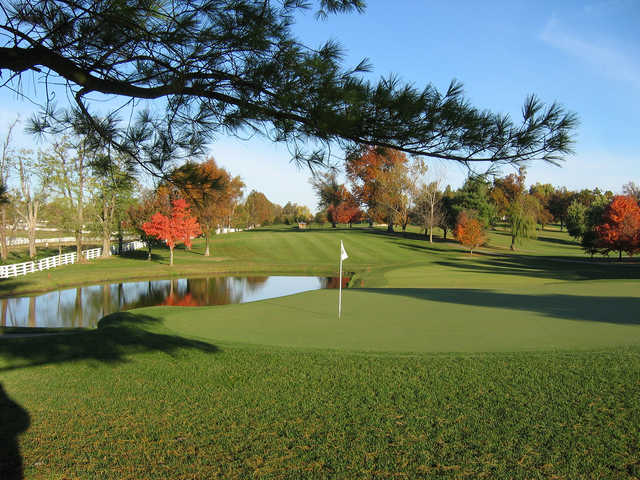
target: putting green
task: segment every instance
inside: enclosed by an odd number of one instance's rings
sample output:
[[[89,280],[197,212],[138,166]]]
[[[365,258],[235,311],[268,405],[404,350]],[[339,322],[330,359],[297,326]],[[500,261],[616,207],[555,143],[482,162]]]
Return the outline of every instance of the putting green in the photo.
[[[585,281],[572,283],[536,285],[535,290],[524,292],[471,288],[410,288],[354,289],[344,291],[342,320],[337,319],[337,290],[322,290],[247,304],[192,308],[147,308],[134,311],[161,319],[165,327],[175,333],[219,343],[244,343],[301,348],[319,348],[356,351],[421,352],[474,352],[573,349],[593,349],[640,344],[640,298],[636,282],[613,281]]]

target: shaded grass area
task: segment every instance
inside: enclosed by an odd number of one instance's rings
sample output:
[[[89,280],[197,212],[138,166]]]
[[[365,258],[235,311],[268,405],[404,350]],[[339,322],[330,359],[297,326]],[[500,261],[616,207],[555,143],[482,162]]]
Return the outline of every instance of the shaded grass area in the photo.
[[[24,463],[26,478],[400,478],[628,478],[640,475],[640,349],[634,347],[612,351],[539,353],[375,355],[253,347],[225,347],[178,338],[146,315],[113,319],[92,333],[50,338],[50,347],[24,339],[1,340],[0,356],[2,395],[0,417],[15,420],[0,423],[0,433],[6,445],[15,447],[13,459]]]

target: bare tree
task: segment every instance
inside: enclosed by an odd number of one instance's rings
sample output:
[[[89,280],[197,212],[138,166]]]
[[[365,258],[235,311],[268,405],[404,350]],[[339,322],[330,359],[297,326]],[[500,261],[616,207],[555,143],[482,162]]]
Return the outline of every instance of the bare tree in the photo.
[[[0,186],[3,192],[2,198],[3,200],[0,204],[0,257],[4,262],[8,257],[7,230],[7,207],[10,202],[7,195],[8,187],[9,172],[12,165],[12,158],[13,150],[11,146],[12,133],[19,120],[17,117],[13,122],[10,123],[2,145],[2,155],[0,159]]]
[[[52,188],[61,198],[63,203],[62,221],[66,228],[72,231],[76,239],[76,250],[78,258],[78,262],[82,262],[83,231],[85,227],[85,219],[86,202],[92,178],[90,170],[91,160],[95,160],[96,152],[91,150],[85,139],[81,138],[73,144],[68,137],[63,137],[60,141],[53,144],[52,150],[42,157],[40,168],[42,172],[49,180]]]
[[[636,201],[640,202],[640,186],[635,183],[636,182],[630,181],[622,187],[623,193],[625,195],[633,196],[636,200]]]
[[[433,228],[441,223],[443,213],[441,207],[442,193],[441,189],[444,181],[444,174],[440,171],[436,169],[429,169],[426,178],[422,177],[414,191],[414,212],[421,225],[425,231],[425,236],[429,236],[429,242],[433,243]]]
[[[39,178],[39,161],[34,155],[32,151],[22,148],[16,156],[16,160],[18,168],[19,182],[19,199],[16,203],[16,211],[24,223],[27,228],[29,256],[33,259],[37,255],[36,242],[36,232],[39,210],[44,199],[47,180],[46,176]],[[41,157],[41,152],[37,154]]]

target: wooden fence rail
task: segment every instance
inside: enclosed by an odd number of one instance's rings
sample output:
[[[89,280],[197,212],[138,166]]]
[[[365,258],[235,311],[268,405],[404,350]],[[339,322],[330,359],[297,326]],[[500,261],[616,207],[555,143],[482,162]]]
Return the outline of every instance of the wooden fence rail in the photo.
[[[20,276],[52,268],[63,265],[76,263],[77,256],[76,252],[72,252],[41,259],[36,261],[32,261],[15,264],[4,265],[0,265],[0,279]],[[82,251],[82,255],[88,260],[94,259],[100,257],[102,253],[102,247]],[[122,252],[128,252],[144,247],[145,243],[138,241],[134,241],[123,245]],[[114,253],[114,249],[112,246],[112,253]]]

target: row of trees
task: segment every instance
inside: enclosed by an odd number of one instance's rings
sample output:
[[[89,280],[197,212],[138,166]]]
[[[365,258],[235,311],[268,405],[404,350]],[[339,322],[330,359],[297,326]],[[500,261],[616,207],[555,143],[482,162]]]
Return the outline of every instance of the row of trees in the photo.
[[[36,243],[37,229],[45,225],[59,236],[71,235],[75,236],[77,252],[81,251],[87,235],[101,238],[104,255],[109,255],[114,230],[121,239],[124,234],[135,230],[151,247],[158,240],[147,234],[142,227],[156,212],[170,218],[174,201],[181,198],[189,204],[206,239],[205,255],[209,255],[211,234],[219,227],[243,227],[276,223],[292,224],[312,221],[313,217],[308,207],[289,202],[283,207],[269,201],[263,193],[253,191],[242,201],[245,186],[242,180],[217,164],[212,157],[202,162],[189,162],[168,172],[153,189],[143,189],[137,179],[138,174],[131,161],[79,132],[72,136],[64,136],[36,151],[14,148],[12,138],[17,125],[15,120],[9,127],[1,145],[0,170],[0,248],[2,261],[7,259],[9,238],[27,235],[29,255],[33,259],[37,253]]]
[[[605,196],[597,197],[590,206],[586,206],[577,200],[573,200],[570,206],[567,220],[569,233],[581,242],[585,251],[593,256],[597,252],[607,255],[612,252],[617,252],[620,260],[624,251],[630,256],[640,251],[640,208],[637,195],[628,193],[627,195],[618,195],[607,201]],[[455,237],[473,253],[473,250],[485,243],[487,239],[484,225],[473,215],[464,210],[458,217],[455,232]],[[627,192],[631,189],[626,187]]]
[[[464,211],[464,218],[477,220],[482,228],[506,223],[511,235],[511,248],[515,250],[524,239],[534,237],[538,228],[543,229],[552,222],[559,223],[562,230],[566,225],[570,234],[581,240],[587,252],[606,251],[595,235],[596,227],[601,221],[605,207],[611,203],[614,197],[612,191],[590,190],[571,191],[565,188],[539,183],[526,187],[526,170],[522,167],[516,172],[503,176],[470,176],[460,188],[454,191],[448,186],[444,188],[444,174],[435,170],[429,170],[421,158],[411,158],[396,150],[366,147],[351,153],[345,161],[346,184],[339,183],[335,170],[312,178],[312,185],[327,218],[334,226],[339,223],[350,224],[363,220],[386,223],[390,232],[396,225],[405,230],[409,222],[421,226],[429,240],[433,242],[433,229],[440,226],[446,238],[448,232],[458,228],[460,216]],[[636,199],[640,198],[640,188],[632,182],[623,187],[624,193]]]
[[[6,261],[8,254],[8,238],[20,231],[27,235],[29,254],[32,259],[36,254],[36,228],[45,218],[48,226],[70,233],[75,237],[77,251],[81,252],[84,236],[88,231],[102,239],[103,251],[109,252],[113,229],[117,229],[127,207],[132,201],[137,182],[128,162],[121,155],[112,153],[109,148],[97,147],[84,136],[62,136],[46,147],[37,151],[29,149],[17,149],[13,147],[12,137],[18,121],[11,123],[2,144],[2,156],[0,160],[0,181],[2,193],[0,207],[0,257]]]

